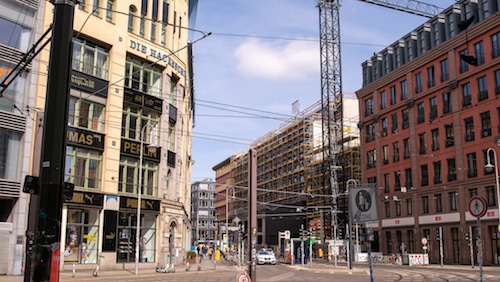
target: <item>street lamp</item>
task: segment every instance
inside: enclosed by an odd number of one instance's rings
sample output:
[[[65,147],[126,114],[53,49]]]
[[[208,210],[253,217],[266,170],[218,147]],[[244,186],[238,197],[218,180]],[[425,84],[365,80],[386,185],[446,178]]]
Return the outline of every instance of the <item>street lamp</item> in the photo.
[[[500,227],[500,193],[499,176],[498,167],[494,166],[498,166],[497,157],[496,151],[491,147],[487,149],[486,153],[487,163],[485,166],[485,170],[488,172],[495,170],[496,187],[497,193],[497,203],[498,209],[499,225]],[[494,159],[494,164],[491,163],[490,155],[490,151],[494,152],[493,153]]]
[[[228,192],[231,188],[232,192],[232,197],[234,200],[235,196],[235,192],[234,187],[230,186],[229,185],[226,189],[226,216],[225,229],[228,250],[229,248],[229,238],[228,221]],[[224,243],[224,247],[225,245],[226,243]]]
[[[136,235],[135,258],[135,274],[138,275],[139,262],[140,242],[141,214],[141,206],[142,182],[143,157],[143,153],[144,137],[146,128],[150,128],[151,132],[149,145],[147,146],[150,151],[155,151],[158,146],[156,143],[156,131],[155,124],[151,124],[145,124],[141,130],[140,141],[139,169],[138,178],[138,188],[137,207],[136,230]]]

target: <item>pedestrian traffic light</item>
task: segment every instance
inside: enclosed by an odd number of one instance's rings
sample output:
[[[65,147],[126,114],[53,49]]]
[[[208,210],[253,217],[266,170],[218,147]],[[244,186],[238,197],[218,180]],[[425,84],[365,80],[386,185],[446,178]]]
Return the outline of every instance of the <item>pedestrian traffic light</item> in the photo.
[[[469,233],[466,233],[465,236],[465,238],[468,244],[470,244],[470,237]]]
[[[338,231],[338,238],[341,239],[343,238],[343,229],[339,228]]]
[[[440,229],[438,229],[440,228],[436,229],[436,240],[438,240],[439,242],[440,238]]]

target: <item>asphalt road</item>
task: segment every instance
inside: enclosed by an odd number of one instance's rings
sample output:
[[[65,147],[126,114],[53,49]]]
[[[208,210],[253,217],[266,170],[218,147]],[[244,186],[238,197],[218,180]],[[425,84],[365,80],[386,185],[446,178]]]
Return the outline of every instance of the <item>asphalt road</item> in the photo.
[[[392,281],[396,282],[419,281],[458,281],[479,282],[500,281],[500,267],[487,267],[483,268],[482,280],[478,266],[472,268],[468,266],[444,266],[434,265],[414,267],[393,265],[375,264],[371,272],[367,264],[358,264],[351,270],[341,265],[336,267],[331,264],[325,264],[313,263],[313,267],[297,265],[257,265],[257,277],[256,281],[261,282],[289,281],[294,282],[301,282],[346,281],[350,282],[365,281]],[[97,278],[92,276],[91,272],[81,273],[75,278],[67,274],[61,275],[60,282],[73,281],[118,281],[129,282],[133,281],[150,282],[170,281],[177,282],[233,282],[240,271],[237,266],[231,267],[220,267],[215,270],[211,269],[184,271],[180,269],[175,273],[157,273],[153,271],[141,271],[141,275],[135,275],[131,272],[121,271],[103,271]],[[23,281],[22,276],[0,276],[0,282],[18,282]]]

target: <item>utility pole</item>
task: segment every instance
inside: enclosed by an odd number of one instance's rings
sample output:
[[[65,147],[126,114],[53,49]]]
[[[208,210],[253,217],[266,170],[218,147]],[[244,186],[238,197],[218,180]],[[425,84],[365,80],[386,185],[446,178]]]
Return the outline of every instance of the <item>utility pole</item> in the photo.
[[[72,46],[74,10],[75,0],[54,0],[54,16],[48,75],[47,88],[44,115],[40,172],[37,195],[31,199],[37,202],[30,207],[29,215],[33,217],[29,219],[28,234],[33,240],[33,246],[27,246],[28,250],[32,248],[33,256],[25,261],[31,261],[34,267],[25,272],[25,281],[42,281],[59,282],[59,274],[61,230],[62,206],[64,199],[64,180],[68,110]]]
[[[248,172],[248,181],[249,185],[248,194],[248,225],[247,229],[248,239],[248,252],[250,263],[248,267],[248,272],[251,282],[257,282],[256,271],[257,259],[256,255],[257,235],[257,154],[254,148],[249,150],[248,159],[249,157],[248,163],[249,167]]]

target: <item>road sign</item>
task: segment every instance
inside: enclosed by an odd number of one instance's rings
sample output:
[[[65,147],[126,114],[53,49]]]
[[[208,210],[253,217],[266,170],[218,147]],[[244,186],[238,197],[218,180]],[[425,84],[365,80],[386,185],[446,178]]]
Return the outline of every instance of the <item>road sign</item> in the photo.
[[[423,246],[427,245],[428,241],[426,237],[422,237],[421,241],[422,245],[425,245]]]
[[[237,282],[250,282],[250,278],[248,274],[245,272],[241,272],[237,274]]]
[[[468,204],[468,208],[471,215],[478,218],[483,217],[487,210],[487,204],[486,200],[482,197],[477,195],[472,197],[471,197]]]

